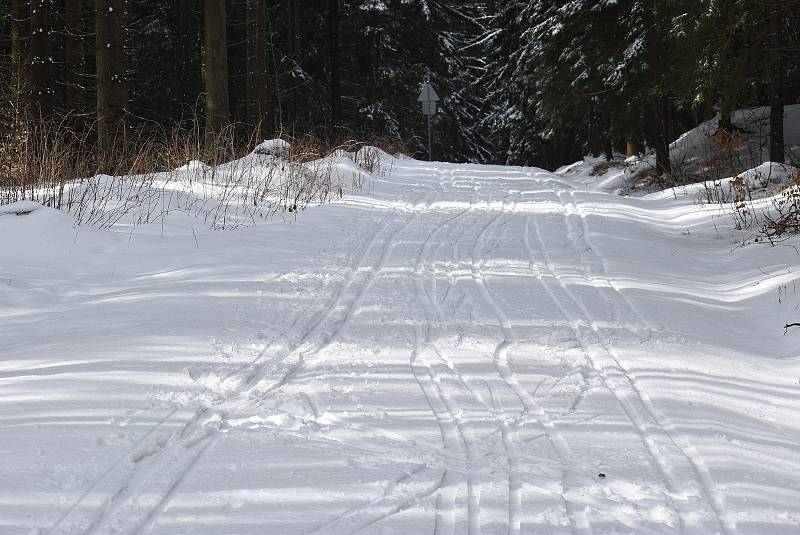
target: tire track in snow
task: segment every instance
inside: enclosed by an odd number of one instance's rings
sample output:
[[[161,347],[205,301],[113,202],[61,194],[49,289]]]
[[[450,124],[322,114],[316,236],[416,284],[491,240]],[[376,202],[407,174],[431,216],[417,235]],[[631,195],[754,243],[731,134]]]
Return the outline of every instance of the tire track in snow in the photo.
[[[733,535],[737,532],[736,527],[726,509],[724,496],[718,490],[709,470],[701,457],[686,435],[679,432],[674,424],[655,405],[644,389],[640,386],[636,377],[624,364],[607,338],[601,343],[638,398],[648,414],[672,444],[688,462],[693,473],[716,517],[718,523],[725,534]],[[580,237],[586,245],[588,250],[598,261],[602,274],[601,278],[620,298],[636,320],[648,332],[654,331],[637,311],[628,298],[611,282],[605,261],[590,241],[585,215],[579,211],[573,192],[569,191],[571,210],[580,221],[581,227]],[[590,328],[601,338],[600,328],[593,321]],[[576,241],[574,230],[568,230],[572,243]],[[598,291],[611,308],[611,303],[607,296]],[[566,206],[562,198],[563,191],[557,193],[560,202]]]

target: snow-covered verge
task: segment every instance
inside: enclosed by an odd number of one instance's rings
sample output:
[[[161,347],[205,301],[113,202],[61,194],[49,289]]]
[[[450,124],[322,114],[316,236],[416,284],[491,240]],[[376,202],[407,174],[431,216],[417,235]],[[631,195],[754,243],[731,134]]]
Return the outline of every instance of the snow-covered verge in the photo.
[[[170,210],[151,223],[120,220],[104,230],[74,224],[74,215],[25,203],[1,209],[0,219],[0,532],[12,534],[486,533],[710,533],[762,535],[800,533],[800,360],[797,334],[784,335],[783,324],[800,318],[796,282],[800,259],[791,240],[782,247],[734,247],[744,236],[717,207],[698,205],[692,195],[626,198],[590,190],[587,173],[554,174],[534,169],[427,163],[400,158],[386,163],[392,172],[374,175],[365,191],[308,209],[296,218],[263,220],[226,232],[214,231],[200,212]]]
[[[742,172],[769,162],[769,107],[739,110],[732,114],[732,121],[737,130],[730,146],[722,147],[730,150],[730,154],[721,149],[718,133],[718,117],[703,123],[683,134],[670,145],[670,155],[675,174],[681,177],[706,177],[715,181],[723,180],[730,175],[723,172],[729,169]],[[582,180],[584,189],[634,195],[644,195],[652,192],[653,187],[647,183],[647,177],[641,174],[655,167],[655,155],[651,152],[641,157],[632,157],[625,161],[616,161],[608,165],[603,158],[587,157],[582,161],[557,169],[556,174]],[[785,106],[784,131],[787,161],[790,166],[800,164],[800,105]],[[721,176],[713,176],[722,172]]]
[[[277,140],[263,141],[247,156],[213,167],[199,161],[191,161],[173,170],[126,176],[99,175],[81,180],[59,182],[27,192],[16,189],[0,189],[0,202],[13,200],[21,194],[70,213],[78,223],[103,228],[124,225],[129,227],[163,221],[170,213],[193,217],[206,226],[216,229],[229,229],[253,225],[277,215],[299,211],[310,205],[327,202],[359,190],[366,185],[373,174],[385,174],[384,162],[392,163],[377,148],[366,146],[355,152],[337,151],[322,158],[304,158],[304,154],[293,154],[287,141]]]

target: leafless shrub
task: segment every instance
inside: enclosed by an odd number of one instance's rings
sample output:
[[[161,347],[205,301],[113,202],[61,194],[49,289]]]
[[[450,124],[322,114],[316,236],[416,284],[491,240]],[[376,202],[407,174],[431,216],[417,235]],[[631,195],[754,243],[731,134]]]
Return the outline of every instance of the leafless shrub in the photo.
[[[228,229],[250,224],[279,212],[297,212],[314,203],[329,202],[363,186],[369,171],[340,164],[340,158],[330,157],[324,145],[310,137],[288,140],[290,149],[286,157],[252,152],[259,141],[252,133],[242,136],[242,130],[234,125],[218,133],[210,140],[202,140],[198,126],[130,130],[112,147],[106,160],[98,161],[91,128],[78,136],[66,120],[57,123],[27,120],[23,127],[0,138],[0,202],[5,203],[26,199],[71,212],[79,223],[108,227],[122,222],[132,226],[162,221],[170,212],[179,211],[203,218],[212,229]]]
[[[773,201],[774,214],[765,214],[765,222],[762,228],[763,233],[771,243],[786,236],[797,234],[800,230],[800,171],[794,171],[789,177],[786,186],[780,191],[778,196]]]

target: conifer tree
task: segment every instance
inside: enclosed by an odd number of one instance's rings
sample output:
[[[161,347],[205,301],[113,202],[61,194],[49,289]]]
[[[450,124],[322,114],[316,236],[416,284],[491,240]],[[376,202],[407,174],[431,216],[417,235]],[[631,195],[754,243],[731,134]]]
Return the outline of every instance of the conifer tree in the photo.
[[[27,57],[28,31],[29,16],[28,9],[28,2],[25,0],[12,0],[10,17],[11,21],[10,29],[11,31],[11,59],[12,73],[18,81],[23,74],[22,70]]]
[[[84,55],[83,28],[81,0],[64,0],[64,41],[65,71],[64,75],[65,95],[65,106],[70,112],[81,111],[84,103]]]
[[[31,26],[30,49],[30,71],[32,100],[35,115],[44,118],[49,117],[52,110],[52,102],[54,94],[53,75],[53,59],[51,50],[52,26],[51,0],[32,0],[30,6],[30,22]]]
[[[219,133],[228,126],[230,120],[228,80],[227,40],[226,19],[226,8],[224,0],[204,0],[204,56],[205,108],[206,126],[207,134],[206,139],[210,141],[214,135]]]
[[[111,166],[109,159],[114,151],[123,142],[128,120],[128,91],[126,67],[127,63],[125,47],[126,34],[125,27],[125,16],[126,0],[95,0],[95,41],[96,45],[98,138],[101,166]]]
[[[262,133],[266,126],[267,100],[267,20],[267,6],[265,0],[247,0],[247,110],[248,120],[252,125],[260,128]]]

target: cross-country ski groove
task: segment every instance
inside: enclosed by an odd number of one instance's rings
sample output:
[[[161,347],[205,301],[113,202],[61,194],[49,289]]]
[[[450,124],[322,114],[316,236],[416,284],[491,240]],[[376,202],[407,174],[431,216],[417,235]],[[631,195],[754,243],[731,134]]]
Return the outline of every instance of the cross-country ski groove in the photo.
[[[694,447],[685,435],[679,432],[675,426],[653,403],[644,389],[640,387],[636,378],[630,370],[624,365],[608,340],[603,338],[602,334],[596,323],[592,323],[592,329],[601,340],[602,345],[638,398],[648,414],[673,445],[688,462],[690,466],[724,533],[731,535],[736,534],[736,528],[726,509],[724,497],[717,489],[709,470]],[[569,191],[571,207],[581,225],[580,237],[586,245],[588,251],[598,260],[603,278],[621,299],[637,321],[648,331],[652,330],[623,293],[610,283],[605,261],[589,240],[589,232],[585,217],[579,210],[573,194]],[[575,232],[569,226],[568,231],[571,242],[576,243]],[[563,192],[558,192],[559,200],[563,203],[562,196]],[[608,302],[608,297],[603,293],[603,298]]]
[[[661,477],[668,491],[667,501],[679,517],[682,529],[696,530],[700,527],[695,524],[696,510],[689,509],[684,497],[690,495],[674,477],[671,464],[659,445],[657,437],[648,430],[650,426],[631,400],[637,400],[645,413],[663,436],[686,458],[685,452],[675,441],[667,426],[652,413],[641,391],[619,361],[609,342],[585,305],[572,291],[559,275],[548,254],[543,237],[537,222],[533,219],[535,231],[542,253],[543,263],[537,261],[525,234],[526,246],[532,266],[544,267],[573,305],[578,309],[580,316],[571,315],[542,278],[542,283],[552,299],[569,323],[584,352],[587,359],[605,385],[618,401],[626,416],[638,433]],[[596,255],[598,262],[602,262],[588,241],[585,247],[579,246],[570,219],[571,212],[578,215],[575,206],[565,207],[563,212],[568,236],[573,248],[578,255],[591,254]],[[723,531],[729,534],[734,533],[722,518],[706,486],[698,475],[698,483],[709,500],[712,510]],[[603,292],[598,291],[611,310],[616,310]],[[583,275],[588,278],[595,275],[586,270]],[[635,315],[635,311],[630,307],[631,312]],[[603,287],[612,287],[608,283]],[[695,469],[690,459],[690,466]]]
[[[455,454],[463,459],[464,468],[455,473],[449,465],[451,461],[445,461],[438,485],[415,494],[405,501],[416,502],[433,493],[437,494],[437,512],[435,516],[435,533],[454,533],[456,522],[456,504],[458,473],[467,472],[468,500],[468,525],[471,533],[479,533],[479,491],[477,484],[478,478],[471,464],[469,443],[449,398],[441,387],[438,374],[425,355],[430,352],[439,355],[431,340],[430,305],[422,278],[424,261],[431,242],[442,231],[450,228],[452,222],[461,218],[468,210],[464,210],[446,220],[432,229],[422,244],[411,276],[418,297],[424,308],[426,320],[424,325],[418,324],[413,330],[413,346],[409,363],[411,371],[440,429],[440,433],[447,458]],[[380,499],[341,515],[315,532],[320,533],[356,532],[389,518],[408,507],[393,507],[387,512],[381,511],[386,501],[395,498],[398,487],[392,484],[392,492],[388,492]],[[417,214],[416,222],[421,222],[421,214]],[[424,369],[417,372],[418,366]]]
[[[483,299],[495,315],[500,326],[503,339],[496,347],[493,357],[494,362],[503,381],[519,400],[523,408],[523,414],[534,418],[534,422],[542,431],[558,457],[565,474],[562,482],[565,511],[573,533],[583,535],[591,532],[591,527],[584,510],[569,500],[566,495],[567,484],[576,484],[571,475],[577,464],[565,439],[552,422],[547,413],[530,394],[522,387],[508,364],[507,352],[516,342],[512,324],[497,302],[481,269],[483,249],[486,238],[492,228],[507,212],[500,212],[497,216],[484,226],[475,241],[472,260],[473,277]],[[509,534],[518,533],[520,528],[518,517],[521,511],[521,492],[516,478],[512,483],[510,475]]]
[[[593,343],[584,335],[583,325],[592,325],[591,315],[581,300],[579,300],[561,278],[552,262],[537,221],[533,218],[534,233],[539,244],[543,262],[537,262],[533,250],[527,237],[529,231],[527,226],[525,240],[527,252],[533,269],[539,269],[544,268],[552,279],[557,282],[562,292],[579,311],[579,316],[571,315],[566,309],[561,301],[553,292],[542,276],[542,284],[570,326],[581,347],[586,359],[605,386],[617,401],[644,445],[668,491],[672,494],[678,493],[678,483],[674,480],[662,454],[657,449],[657,445],[648,431],[642,418],[630,402],[626,393],[621,391],[614,381],[609,380],[608,373],[613,373],[614,367],[609,371],[610,362],[600,363],[602,352],[594,349],[600,342]],[[679,517],[683,525],[684,518],[678,510],[670,494],[666,499],[669,506]]]
[[[615,176],[588,178],[594,160],[550,172],[528,168],[423,162],[394,157],[391,175],[374,176],[369,187],[307,210],[292,221],[261,225],[222,235],[170,220],[158,237],[150,228],[125,236],[81,231],[68,251],[77,262],[55,284],[33,254],[3,263],[9,283],[0,285],[0,314],[9,325],[2,330],[0,449],[7,461],[0,469],[0,531],[48,535],[130,535],[234,533],[493,535],[607,535],[612,533],[752,535],[792,532],[799,525],[800,467],[794,460],[797,364],[789,336],[747,336],[780,316],[766,304],[777,284],[784,312],[794,294],[797,266],[776,248],[725,250],[708,208],[662,194],[624,198],[600,192]],[[38,223],[31,217],[0,220],[0,242],[7,243],[5,224]],[[47,343],[18,334],[46,324]],[[344,180],[353,164],[343,155]]]
[[[364,292],[378,275],[394,243],[395,237],[411,224],[413,218],[407,218],[403,224],[392,224],[397,212],[390,211],[380,223],[380,227],[361,250],[356,261],[347,269],[348,276],[328,305],[283,355],[269,361],[269,366],[262,365],[263,354],[258,355],[247,368],[239,371],[240,379],[234,388],[208,407],[198,410],[178,434],[138,459],[126,480],[110,498],[105,501],[100,510],[84,529],[85,533],[94,535],[119,534],[139,535],[150,530],[180,484],[197,465],[201,457],[219,437],[218,433],[225,430],[230,410],[225,406],[243,401],[249,404],[263,400],[290,382],[291,378],[305,365],[305,359],[319,352],[332,342],[347,325]],[[263,385],[262,371],[275,367],[292,358],[297,360],[280,376]],[[364,260],[384,237],[377,263],[363,267]],[[61,526],[68,525],[72,532],[75,527],[66,515],[50,528],[49,533],[59,534]],[[156,503],[150,507],[140,505],[140,495],[156,496]],[[325,334],[326,323],[333,323],[331,334]],[[73,512],[90,494],[86,494],[72,508]],[[344,296],[348,290],[354,295],[348,299]],[[340,307],[345,310],[336,314]],[[147,488],[155,484],[155,489]]]
[[[432,241],[447,228],[449,233],[453,222],[458,220],[469,211],[465,210],[436,226],[427,236],[421,247],[414,266],[414,284],[417,297],[423,308],[425,327],[415,334],[415,351],[419,346],[419,337],[424,341],[420,351],[434,353],[449,372],[451,368],[436,346],[435,337],[440,334],[442,318],[425,286],[424,274],[425,264],[433,264],[436,260],[428,254]],[[480,533],[480,482],[474,471],[474,454],[472,446],[466,435],[463,424],[446,392],[442,389],[439,374],[424,356],[421,361],[425,364],[427,374],[436,390],[436,394],[445,408],[458,436],[459,447],[467,468],[467,526],[469,535],[476,535]],[[432,269],[432,279],[435,286],[436,273]],[[416,378],[420,378],[414,370],[415,359],[411,365]],[[465,382],[460,379],[459,384],[465,386]]]

